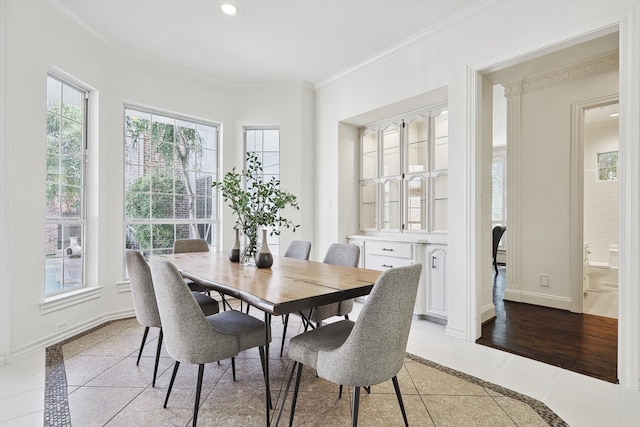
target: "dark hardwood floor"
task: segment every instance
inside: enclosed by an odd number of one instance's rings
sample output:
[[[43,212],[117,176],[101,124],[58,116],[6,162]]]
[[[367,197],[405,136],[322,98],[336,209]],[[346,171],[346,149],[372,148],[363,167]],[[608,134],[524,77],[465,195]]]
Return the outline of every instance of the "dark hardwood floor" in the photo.
[[[505,271],[502,267],[494,278],[494,303],[496,307],[496,319],[489,321],[482,326],[482,337],[475,342],[492,347],[613,383],[618,383],[617,370],[617,343],[618,323],[616,319],[585,314],[572,313],[568,311],[503,300],[505,284]]]

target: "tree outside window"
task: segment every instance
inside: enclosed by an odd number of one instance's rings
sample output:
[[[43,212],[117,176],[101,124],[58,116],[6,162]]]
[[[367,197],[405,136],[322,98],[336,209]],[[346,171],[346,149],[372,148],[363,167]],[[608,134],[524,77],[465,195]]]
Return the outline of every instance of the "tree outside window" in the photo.
[[[217,125],[131,108],[125,108],[125,214],[126,248],[140,250],[147,255],[171,252],[175,239],[190,238],[203,238],[212,246],[216,246],[218,233],[217,216],[215,197],[211,185],[217,173],[217,152],[218,130]]]

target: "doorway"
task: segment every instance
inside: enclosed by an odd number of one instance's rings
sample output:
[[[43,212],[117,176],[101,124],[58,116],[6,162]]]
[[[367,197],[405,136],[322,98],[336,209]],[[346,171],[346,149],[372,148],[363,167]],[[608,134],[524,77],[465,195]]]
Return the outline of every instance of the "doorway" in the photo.
[[[619,104],[616,95],[615,102],[611,102],[613,97],[608,97],[604,104],[601,100],[594,100],[598,105],[589,104],[583,109],[584,115],[582,142],[584,160],[583,179],[583,247],[584,251],[583,280],[583,313],[618,319],[619,199],[619,175],[618,171],[619,157]]]

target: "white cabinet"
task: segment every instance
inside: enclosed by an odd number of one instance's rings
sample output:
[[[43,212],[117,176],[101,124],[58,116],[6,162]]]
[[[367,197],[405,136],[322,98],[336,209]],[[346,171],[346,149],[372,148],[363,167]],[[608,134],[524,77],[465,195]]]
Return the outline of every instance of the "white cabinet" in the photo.
[[[446,244],[439,235],[437,242],[431,243],[428,238],[418,237],[409,240],[406,235],[398,239],[392,237],[380,236],[353,235],[349,237],[349,243],[358,244],[361,248],[361,267],[381,271],[393,268],[419,263],[423,265],[422,275],[416,299],[414,313],[423,318],[446,324],[447,314],[446,265]]]
[[[427,262],[425,266],[426,272],[426,300],[425,315],[446,320],[447,316],[447,308],[446,263],[447,256],[446,245],[432,244],[428,244],[426,249],[427,253]]]

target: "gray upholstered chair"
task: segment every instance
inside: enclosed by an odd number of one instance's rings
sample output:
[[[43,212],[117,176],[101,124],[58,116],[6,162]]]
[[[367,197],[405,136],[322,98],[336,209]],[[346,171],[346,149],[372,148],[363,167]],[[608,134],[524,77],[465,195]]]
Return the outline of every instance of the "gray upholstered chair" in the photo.
[[[353,310],[353,299],[343,301],[315,307],[311,310],[307,310],[300,312],[305,324],[305,332],[310,324],[308,321],[316,322],[317,326],[322,326],[322,321],[335,316],[344,316],[348,321],[348,314]],[[360,253],[360,249],[358,245],[339,243],[332,243],[328,249],[322,263],[353,267],[357,267],[359,263]],[[282,357],[288,322],[288,316],[285,316],[281,349],[281,357]]]
[[[284,257],[306,260],[308,260],[310,254],[311,246],[311,242],[298,240],[293,240],[289,245],[285,252]],[[282,358],[285,341],[287,326],[288,326],[289,314],[286,314],[283,319],[284,323],[282,340],[281,345],[280,357]]]
[[[164,332],[167,352],[176,361],[164,403],[165,409],[168,401],[180,363],[199,364],[192,426],[196,427],[204,368],[205,364],[233,357],[241,351],[255,347],[259,348],[265,383],[267,416],[271,400],[267,378],[264,374],[266,335],[264,322],[235,310],[225,311],[206,317],[199,308],[193,296],[176,267],[168,261],[154,260],[150,263],[160,316]]]
[[[295,371],[296,377],[290,416],[290,424],[292,426],[303,364],[316,369],[318,376],[338,384],[353,386],[352,426],[357,426],[360,388],[375,385],[391,379],[393,383],[405,424],[408,425],[407,419],[397,378],[397,374],[403,365],[415,301],[422,268],[422,264],[415,264],[410,266],[393,268],[383,272],[375,284],[360,313],[356,322],[345,320],[308,331],[291,339],[289,345],[289,357],[294,363],[288,382],[285,397]]]
[[[207,241],[203,239],[175,239],[173,250],[174,254],[200,252],[209,252],[209,247]],[[210,288],[197,282],[187,278],[184,278],[185,282],[191,290],[204,293],[210,296]],[[231,307],[225,298],[225,294],[219,293],[222,300],[224,310]]]
[[[311,246],[311,242],[298,240],[293,240],[289,245],[286,250],[284,256],[285,257],[299,259],[308,260],[310,254]]]
[[[141,356],[147,337],[150,327],[156,327],[160,329],[157,345],[152,387],[155,383],[158,367],[160,354],[163,338],[163,334],[162,325],[159,313],[150,270],[148,263],[139,252],[131,250],[126,250],[126,261],[128,274],[130,282],[136,317],[139,323],[145,328],[136,364],[139,364]],[[217,301],[205,295],[198,292],[193,292],[193,295],[200,308],[205,315],[211,315],[219,312],[219,306]]]

